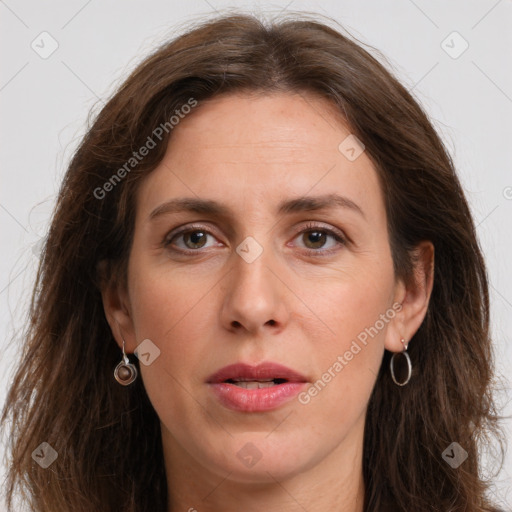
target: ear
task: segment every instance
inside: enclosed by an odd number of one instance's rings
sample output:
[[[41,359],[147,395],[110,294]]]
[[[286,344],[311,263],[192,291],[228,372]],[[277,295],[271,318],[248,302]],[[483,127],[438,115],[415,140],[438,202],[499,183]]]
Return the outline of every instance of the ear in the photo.
[[[135,333],[128,292],[125,286],[121,283],[108,261],[103,260],[98,263],[97,268],[98,281],[102,299],[105,316],[118,345],[121,350],[125,340],[125,353],[133,353],[136,347]]]
[[[434,270],[434,247],[431,241],[423,241],[415,247],[413,258],[413,277],[410,283],[406,284],[401,279],[397,283],[394,302],[402,305],[392,322],[389,323],[385,340],[385,349],[394,352],[403,351],[402,338],[408,343],[420,327],[426,315],[433,286]]]

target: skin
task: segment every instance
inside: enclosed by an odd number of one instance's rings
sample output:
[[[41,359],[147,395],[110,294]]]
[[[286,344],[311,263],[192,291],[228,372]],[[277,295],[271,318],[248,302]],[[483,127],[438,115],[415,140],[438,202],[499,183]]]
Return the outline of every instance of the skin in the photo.
[[[141,184],[137,196],[135,233],[129,261],[127,287],[113,284],[103,290],[104,310],[120,348],[124,337],[128,354],[147,338],[160,349],[160,356],[147,366],[140,364],[142,380],[161,422],[166,471],[170,492],[169,511],[280,511],[327,510],[362,512],[365,491],[362,476],[363,429],[367,405],[385,350],[402,351],[401,339],[410,340],[424,319],[432,287],[433,246],[429,241],[419,245],[415,281],[407,285],[394,277],[384,202],[374,166],[365,152],[352,162],[337,148],[350,132],[327,101],[308,94],[277,93],[270,95],[222,95],[203,103],[175,127],[163,161]],[[306,405],[295,399],[273,411],[254,413],[232,411],[219,403],[205,382],[213,372],[233,362],[278,362],[301,373],[313,384],[349,349],[354,339],[396,304],[403,306],[353,358]],[[233,213],[227,218],[187,212],[163,214],[149,221],[150,212],[169,199],[186,196],[212,199],[227,205]],[[365,215],[347,207],[276,215],[277,205],[283,200],[336,192],[357,204]],[[248,264],[235,250],[248,235],[254,238],[264,251]],[[247,443],[252,443],[262,457],[253,467],[246,467],[236,454]],[[178,227],[195,226],[195,237],[180,235],[166,248],[161,242]],[[313,234],[321,228],[339,230],[347,241],[344,245],[323,230],[324,237]],[[309,220],[315,226],[301,235]],[[179,249],[193,253],[180,256]]]

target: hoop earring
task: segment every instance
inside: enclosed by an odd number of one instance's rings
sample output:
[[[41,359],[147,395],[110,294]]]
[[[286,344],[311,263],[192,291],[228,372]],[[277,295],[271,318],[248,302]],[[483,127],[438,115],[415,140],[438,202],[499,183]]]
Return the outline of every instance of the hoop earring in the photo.
[[[412,373],[412,366],[410,358],[408,352],[407,354],[407,349],[408,345],[402,337],[401,341],[405,349],[400,353],[394,353],[390,361],[390,367],[391,375],[392,379],[396,385],[401,386],[405,386],[409,381],[411,377]],[[401,354],[405,356],[407,362],[408,370],[407,379],[403,382],[398,382],[396,379],[394,369],[394,361],[397,354]]]
[[[122,360],[116,367],[114,371],[114,376],[118,383],[124,386],[126,386],[134,382],[138,375],[137,367],[134,364],[130,363],[128,357],[125,352],[125,342],[123,338],[123,355]]]

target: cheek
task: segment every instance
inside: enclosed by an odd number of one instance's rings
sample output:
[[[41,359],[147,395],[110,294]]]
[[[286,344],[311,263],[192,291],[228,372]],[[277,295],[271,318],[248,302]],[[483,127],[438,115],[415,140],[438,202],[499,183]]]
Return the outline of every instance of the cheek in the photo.
[[[358,277],[350,280],[326,283],[320,291],[308,303],[313,311],[317,312],[322,321],[314,323],[325,325],[324,335],[316,337],[314,350],[316,365],[315,384],[301,397],[301,403],[323,410],[322,414],[324,418],[332,417],[337,422],[342,415],[345,419],[349,412],[354,418],[364,411],[380,367],[384,351],[384,343],[387,327],[396,314],[390,301],[393,289],[392,273],[385,272],[374,274],[367,272]],[[309,321],[304,321],[303,329],[311,331],[311,318],[307,327]]]
[[[130,294],[132,310],[132,319],[134,323],[137,339],[152,336],[163,344],[168,338],[172,340],[183,324],[188,322],[189,316],[197,310],[206,310],[208,303],[207,296],[214,282],[204,275],[199,279],[195,279],[191,271],[172,267],[171,263],[167,262],[156,264],[143,257],[134,257],[132,261],[130,287]]]
[[[159,349],[159,356],[148,366],[140,365],[141,373],[147,392],[157,412],[181,417],[186,415],[186,405],[190,398],[191,384],[196,384],[196,377],[204,374],[205,362],[209,360],[208,353],[212,350],[207,341],[211,336],[211,330],[217,319],[211,300],[213,281],[202,280],[196,283],[187,273],[174,271],[168,272],[144,272],[144,268],[141,264],[140,271],[134,273],[130,285],[132,313],[137,343],[149,338]]]
[[[171,275],[163,276],[153,277],[146,276],[146,279],[137,279],[133,287],[132,311],[136,338],[139,341],[148,337],[158,346],[161,352],[161,359],[167,369],[174,375],[186,368],[190,371],[190,366],[195,359],[193,355],[204,352],[203,341],[207,338],[208,326],[212,326],[214,312],[208,299],[208,290],[212,287],[205,283],[200,287],[195,288],[190,284],[194,281],[189,278],[175,278]]]
[[[379,274],[373,273],[367,269],[361,269],[348,278],[324,280],[316,283],[317,288],[314,295],[307,296],[307,306],[318,315],[316,324],[323,323],[325,336],[323,344],[324,353],[332,355],[332,350],[349,350],[352,340],[357,340],[368,347],[371,340],[382,340],[388,323],[394,317],[391,300],[393,293],[393,284],[392,275],[386,272]],[[304,328],[308,329],[307,324],[303,324]]]
[[[137,340],[149,338],[157,345],[160,351],[159,356],[152,364],[147,366],[140,364],[140,372],[147,394],[160,420],[171,429],[178,430],[184,426],[185,433],[188,425],[206,421],[197,394],[196,383],[194,377],[204,372],[204,365],[208,358],[208,347],[203,344],[208,335],[208,327],[214,319],[206,317],[207,302],[201,302],[201,298],[190,292],[180,295],[169,293],[161,280],[153,286],[149,286],[141,291],[135,313],[137,324],[135,329]]]

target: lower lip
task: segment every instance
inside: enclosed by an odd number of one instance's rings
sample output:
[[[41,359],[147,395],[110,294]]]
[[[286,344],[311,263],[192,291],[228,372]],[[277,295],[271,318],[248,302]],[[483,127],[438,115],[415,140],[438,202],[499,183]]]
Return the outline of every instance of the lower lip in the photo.
[[[213,391],[222,404],[228,408],[238,411],[251,412],[260,412],[274,410],[294,398],[307,384],[303,382],[288,382],[266,388],[258,389],[247,389],[228,383],[222,383],[210,384]]]

